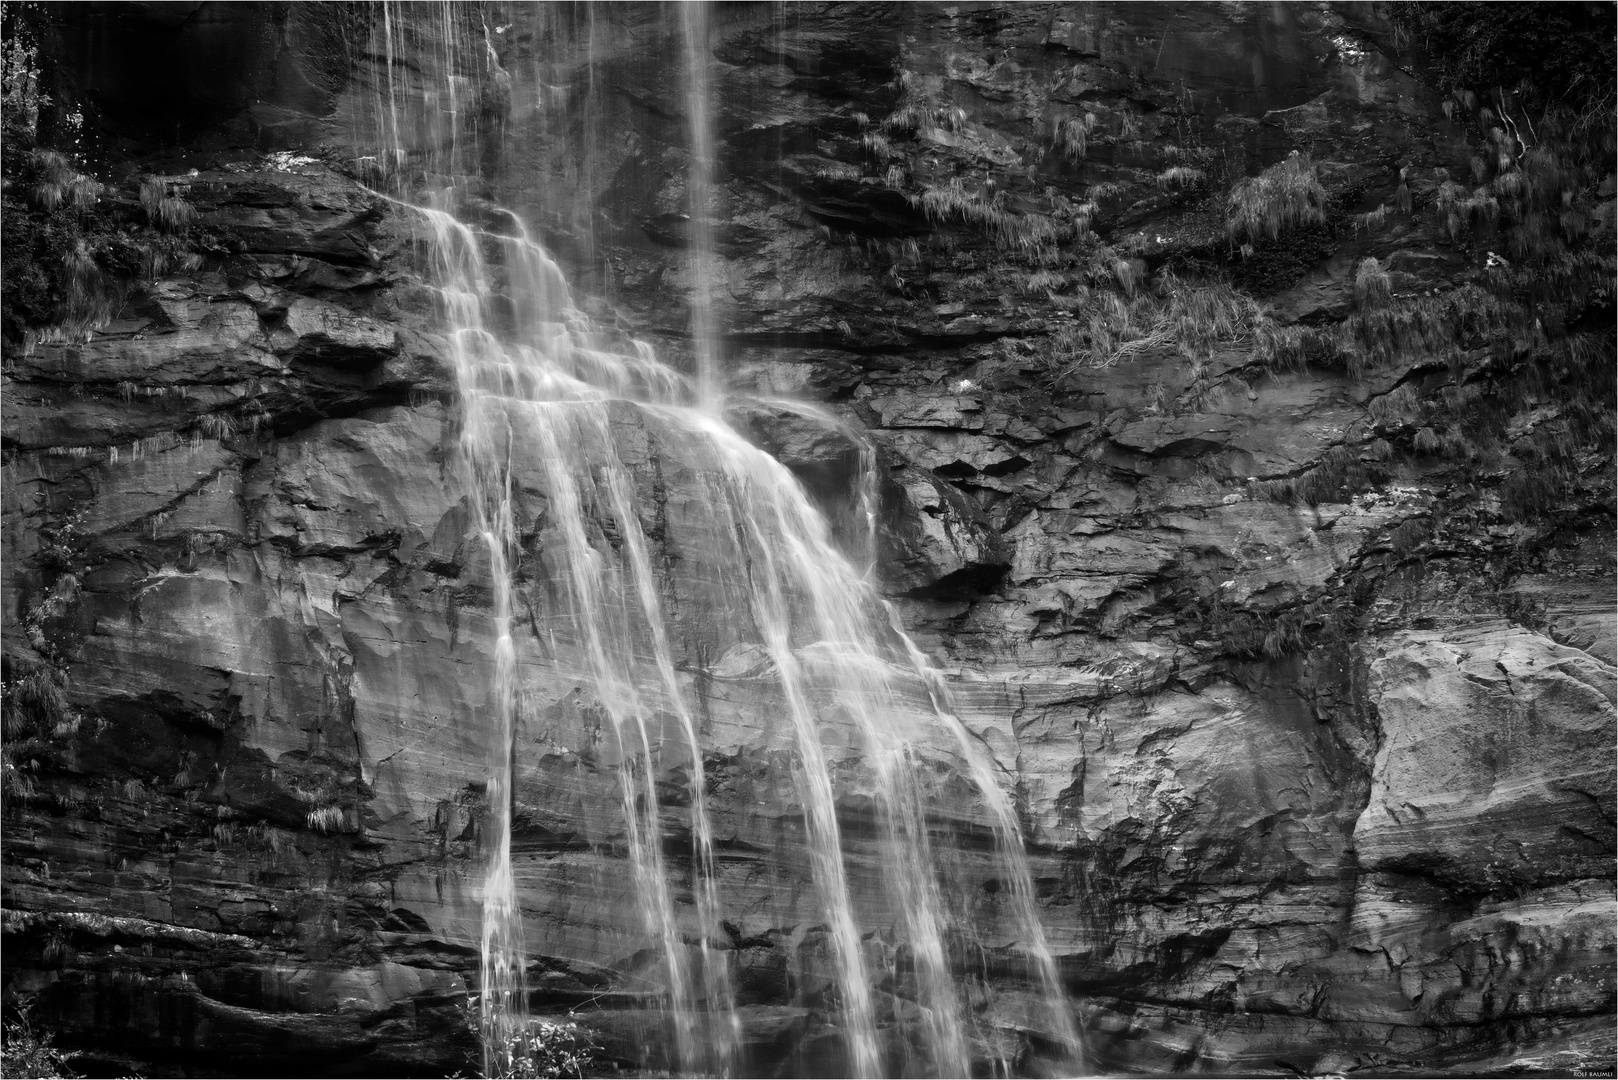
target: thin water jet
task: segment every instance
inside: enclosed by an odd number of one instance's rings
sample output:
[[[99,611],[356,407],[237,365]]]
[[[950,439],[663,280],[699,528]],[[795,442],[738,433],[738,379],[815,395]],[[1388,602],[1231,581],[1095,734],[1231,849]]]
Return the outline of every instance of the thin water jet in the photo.
[[[714,307],[713,278],[716,268],[712,222],[715,168],[713,137],[713,97],[711,87],[711,59],[709,55],[710,7],[708,0],[692,0],[679,6],[684,50],[685,97],[690,135],[688,178],[690,273],[692,278],[691,333],[695,357],[699,400],[710,406],[718,400],[722,384]]]

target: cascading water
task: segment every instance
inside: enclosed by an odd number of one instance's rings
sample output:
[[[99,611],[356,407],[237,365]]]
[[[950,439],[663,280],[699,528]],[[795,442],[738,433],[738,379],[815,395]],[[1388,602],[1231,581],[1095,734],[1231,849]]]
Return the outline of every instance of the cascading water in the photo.
[[[477,229],[456,219],[457,179],[486,153],[487,127],[463,132],[461,117],[488,113],[469,105],[504,78],[488,26],[470,26],[467,10],[386,3],[381,16],[386,74],[373,93],[371,128],[387,170],[419,176],[426,184],[395,189],[416,230],[457,375],[460,437],[456,460],[481,564],[467,571],[487,590],[493,665],[481,721],[489,742],[480,998],[487,1073],[511,1073],[527,1037],[523,907],[511,856],[522,739],[537,693],[524,658],[540,650],[579,680],[577,712],[609,739],[599,761],[613,772],[640,935],[655,956],[665,1024],[643,1036],[670,1049],[649,1056],[680,1072],[726,1075],[743,1066],[743,1028],[734,981],[734,940],[708,787],[704,725],[714,706],[690,647],[675,639],[676,626],[709,626],[719,665],[741,655],[781,712],[833,992],[828,997],[854,1075],[971,1073],[975,1030],[963,955],[975,945],[939,876],[936,761],[951,757],[982,798],[1009,894],[1011,921],[1050,1011],[1044,1027],[1077,1066],[1078,1040],[1040,923],[1020,832],[993,760],[955,715],[943,678],[923,658],[875,587],[878,479],[874,450],[860,438],[852,562],[795,476],[724,422],[711,286],[715,260],[709,223],[715,184],[706,6],[681,9],[693,169],[689,185],[695,379],[662,364],[648,346],[596,324],[578,308],[558,264],[510,212]],[[851,882],[839,790],[849,771],[852,748],[871,803],[886,907],[876,912]],[[649,456],[681,484],[682,502],[652,505],[645,475]],[[413,114],[402,78],[441,74],[421,95],[435,105]],[[666,777],[683,769],[682,807],[670,804]],[[670,830],[682,815],[690,842],[671,845]]]

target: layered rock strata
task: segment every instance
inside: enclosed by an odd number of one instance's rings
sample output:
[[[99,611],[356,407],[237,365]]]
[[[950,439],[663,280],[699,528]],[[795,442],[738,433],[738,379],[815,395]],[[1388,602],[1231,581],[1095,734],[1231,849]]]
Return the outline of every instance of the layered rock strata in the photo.
[[[1371,371],[1264,364],[1252,321],[1188,352],[1184,329],[1097,342],[1085,319],[1136,276],[1218,270],[1283,327],[1336,326],[1357,313],[1356,269],[1375,256],[1402,300],[1483,279],[1487,247],[1448,236],[1433,211],[1445,170],[1464,176],[1479,134],[1447,114],[1376,13],[1357,5],[1277,9],[1030,5],[752,7],[725,12],[712,43],[723,186],[716,288],[738,427],[797,471],[845,535],[865,461],[879,470],[882,581],[1014,790],[1034,860],[1041,912],[1099,1073],[1611,1070],[1614,997],[1614,544],[1610,444],[1577,446],[1581,480],[1536,517],[1512,516],[1501,496],[1555,403],[1508,401],[1502,463],[1481,481],[1417,445],[1421,399],[1494,379],[1486,333],[1439,354],[1411,348]],[[320,149],[346,163],[378,67],[374,49],[299,67],[299,43],[343,41],[316,6],[147,33],[253,41],[241,75],[258,101],[224,120],[198,113],[196,151],[165,161],[218,246],[199,269],[142,282],[114,320],[80,341],[9,349],[4,400],[7,738],[4,991],[85,1058],[173,1071],[444,1075],[468,1061],[467,991],[475,982],[484,744],[466,718],[488,691],[487,596],[454,469],[457,403],[404,213],[339,166],[267,151]],[[565,258],[600,314],[682,356],[691,294],[676,38],[655,10],[623,6],[581,19],[513,10],[494,49],[509,80],[475,195],[516,209]],[[539,686],[522,738],[515,845],[536,1009],[575,1015],[631,1066],[653,1008],[623,860],[620,802],[580,664],[546,632],[544,482],[532,479],[528,663]],[[793,786],[761,656],[706,625],[683,626],[680,670],[708,703],[703,730],[751,1070],[837,1069],[822,1006],[828,981]],[[1032,989],[998,950],[1010,946],[1005,897],[949,746],[934,746],[956,916],[987,950],[978,1055],[1014,1059],[1039,1041],[1009,1028]],[[679,457],[627,409],[614,420],[675,609],[703,583],[681,578],[679,543],[701,530]],[[1306,154],[1329,201],[1329,220],[1243,260],[1225,232],[1228,188]],[[836,761],[849,868],[874,959],[896,963],[858,754],[844,741]],[[1006,223],[1038,216],[1070,229],[1080,215],[1128,268],[1100,284],[1076,265],[1030,266]],[[676,838],[685,768],[671,751],[660,776]],[[68,20],[57,44],[70,65],[89,31]],[[1359,468],[1359,484],[1301,483]]]

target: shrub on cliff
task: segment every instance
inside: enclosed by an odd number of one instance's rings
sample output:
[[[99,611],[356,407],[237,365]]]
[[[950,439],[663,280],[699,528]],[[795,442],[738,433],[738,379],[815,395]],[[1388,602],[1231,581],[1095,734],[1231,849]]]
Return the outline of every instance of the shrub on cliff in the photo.
[[[203,261],[196,248],[210,244],[195,226],[196,210],[183,198],[184,186],[150,176],[140,188],[141,217],[126,210],[127,200],[103,198],[106,188],[89,164],[96,131],[69,81],[49,62],[42,44],[51,40],[52,5],[0,2],[0,117],[4,149],[0,162],[5,189],[0,208],[0,335],[8,345],[21,345],[30,331],[72,339],[106,325],[136,283],[161,277],[172,269],[196,270]]]
[[[1423,459],[1423,468],[1446,468],[1465,492],[1493,489],[1505,520],[1533,522],[1584,511],[1609,485],[1614,429],[1614,259],[1613,9],[1576,4],[1403,4],[1397,16],[1435,62],[1434,80],[1450,92],[1444,116],[1472,132],[1468,184],[1438,168],[1429,199],[1417,209],[1404,171],[1393,202],[1399,213],[1432,214],[1439,235],[1473,266],[1451,290],[1395,295],[1392,277],[1378,259],[1363,260],[1354,279],[1355,310],[1334,326],[1283,326],[1262,322],[1256,336],[1259,362],[1280,368],[1338,367],[1353,378],[1436,361],[1448,363],[1453,381],[1397,409],[1372,409],[1382,460],[1401,452]],[[1394,211],[1385,204],[1355,224],[1377,225]]]
[[[49,103],[43,88],[38,48],[32,29],[20,16],[18,4],[0,6],[0,137],[10,150],[31,141],[38,130],[42,106]]]
[[[34,1031],[25,1010],[19,1010],[16,1021],[5,1023],[0,1034],[0,1074],[7,1077],[50,1078],[73,1077],[78,1075],[68,1069],[66,1056],[54,1047],[50,1033]]]
[[[578,1025],[572,1023],[560,1024],[542,1022],[537,1024],[527,1047],[528,1054],[521,1059],[523,1066],[515,1075],[522,1077],[582,1077],[594,1064],[595,1045]]]
[[[527,1080],[539,1078],[582,1077],[595,1067],[595,1052],[598,1048],[587,1031],[575,1023],[558,1023],[538,1019],[530,1024],[526,1032],[514,1033],[494,1056],[502,1065],[493,1071],[497,1075]]]
[[[1515,2],[1448,0],[1442,3],[1401,1],[1390,6],[1394,22],[1426,51],[1446,89],[1463,89],[1485,94],[1500,90],[1525,96],[1536,108],[1575,98],[1583,104],[1579,115],[1610,132],[1618,82],[1617,10],[1612,3],[1568,2]]]
[[[0,157],[5,194],[0,204],[0,232],[5,240],[0,252],[0,333],[9,343],[19,342],[28,328],[79,321],[71,300],[89,301],[82,254],[87,215],[97,206],[104,186],[79,168],[71,155],[47,147],[54,138],[73,146],[84,121],[81,111],[50,91],[50,73],[41,62],[35,23],[41,16],[38,4],[0,4],[0,135],[5,151]]]
[[[0,198],[0,232],[4,237],[4,244],[0,246],[0,330],[8,342],[19,342],[28,328],[47,324],[54,314],[58,289],[53,264],[60,265],[61,254],[67,250],[69,232],[64,223],[36,213],[19,200],[8,196]]]
[[[102,199],[103,185],[78,169],[73,159],[59,152],[42,150],[18,155],[5,166],[9,190],[27,193],[24,199],[8,193],[0,201],[0,225],[6,241],[0,251],[0,331],[10,345],[21,342],[29,330],[72,338],[105,325],[139,283],[158,279],[174,270],[195,271],[204,263],[202,249],[218,254],[217,240],[196,227],[196,211],[181,195],[183,188],[165,179],[148,177],[141,187],[139,217],[127,207],[127,200]]]

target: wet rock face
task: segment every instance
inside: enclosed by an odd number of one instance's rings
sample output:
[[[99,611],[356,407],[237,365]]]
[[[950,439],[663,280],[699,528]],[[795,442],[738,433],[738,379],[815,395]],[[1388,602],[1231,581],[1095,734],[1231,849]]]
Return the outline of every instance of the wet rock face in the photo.
[[[1374,371],[1261,365],[1251,322],[1190,348],[1181,330],[1098,341],[1087,322],[1109,295],[1142,296],[1163,271],[1225,274],[1283,325],[1335,325],[1356,312],[1355,269],[1374,254],[1402,297],[1451,288],[1482,256],[1446,237],[1426,210],[1440,167],[1462,176],[1475,149],[1370,14],[1334,9],[1022,4],[725,8],[712,37],[720,167],[716,284],[736,429],[794,470],[855,556],[869,556],[921,647],[949,672],[963,720],[1004,768],[1029,839],[1042,915],[1099,1071],[1273,1073],[1610,1066],[1613,1003],[1614,547],[1610,501],[1572,498],[1533,522],[1503,516],[1489,476],[1474,498],[1436,454],[1380,457],[1372,439],[1410,443],[1414,404],[1488,377],[1480,350],[1403,356]],[[442,1076],[471,1060],[465,993],[476,981],[489,611],[486,571],[459,483],[453,377],[401,211],[327,165],[267,161],[258,149],[353,151],[355,102],[375,85],[375,49],[338,77],[288,46],[349,32],[272,9],[232,14],[176,24],[174,4],[95,15],[152,21],[141,33],[229,39],[260,102],[225,92],[189,197],[220,246],[201,269],[148,282],[90,339],[10,352],[4,392],[6,765],[5,988],[69,1046],[162,1068]],[[610,6],[588,21],[552,5],[513,14],[495,46],[511,80],[472,185],[479,198],[517,208],[611,317],[678,359],[688,352],[689,214],[678,29],[650,7]],[[823,1025],[827,962],[767,657],[702,612],[710,582],[680,574],[708,526],[685,449],[628,406],[610,417],[675,614],[681,675],[706,702],[708,770],[752,1070],[837,1072],[836,1041]],[[527,685],[515,843],[536,1009],[579,1014],[627,1062],[655,1022],[642,975],[655,969],[624,881],[621,797],[578,650],[540,632],[559,608],[544,477],[523,479]],[[1224,234],[1226,189],[1297,151],[1310,155],[1333,208],[1329,223],[1242,260]],[[956,918],[992,950],[1009,944],[1010,919],[952,750],[928,743]],[[895,963],[866,775],[847,736],[832,733],[851,880],[874,959]],[[1077,262],[1039,266],[980,206],[1069,228],[1084,201],[1113,277],[1088,279]],[[982,1005],[983,1059],[1021,1049],[1007,1022],[1032,990],[1007,962]],[[681,836],[687,766],[671,737],[662,762],[669,834]],[[1513,402],[1504,459],[1545,423],[1552,406]],[[875,493],[877,550],[857,552],[865,481]],[[1352,217],[1398,200],[1413,186],[1418,210],[1369,226]],[[1580,446],[1588,476],[1610,478],[1611,446]],[[81,84],[111,95],[120,72],[90,65]],[[1091,252],[1095,239],[1069,231],[1060,251]],[[974,211],[920,200],[953,189]],[[1359,488],[1326,479],[1382,467]],[[886,1016],[913,1007],[885,987]]]

